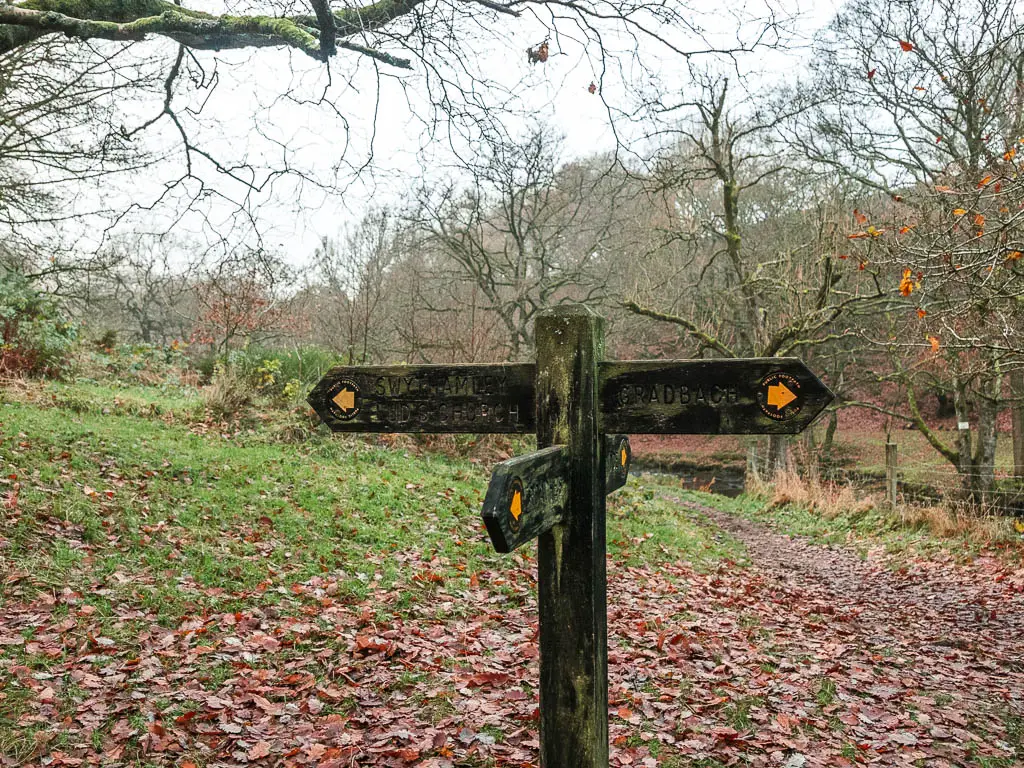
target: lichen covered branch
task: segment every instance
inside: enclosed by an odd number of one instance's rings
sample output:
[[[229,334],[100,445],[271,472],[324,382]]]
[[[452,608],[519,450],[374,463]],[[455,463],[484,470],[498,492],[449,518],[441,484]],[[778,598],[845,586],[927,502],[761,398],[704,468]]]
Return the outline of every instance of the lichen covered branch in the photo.
[[[360,9],[351,9],[331,14],[327,0],[315,0],[316,16],[289,17],[213,15],[191,10],[164,0],[26,0],[20,3],[0,5],[0,54],[6,53],[43,35],[57,33],[80,39],[141,40],[150,35],[163,36],[195,50],[218,50],[263,47],[290,47],[319,60],[326,60],[340,48],[367,55],[395,67],[411,68],[410,62],[353,42],[344,41],[344,37],[379,28],[412,10],[421,0],[383,0]]]

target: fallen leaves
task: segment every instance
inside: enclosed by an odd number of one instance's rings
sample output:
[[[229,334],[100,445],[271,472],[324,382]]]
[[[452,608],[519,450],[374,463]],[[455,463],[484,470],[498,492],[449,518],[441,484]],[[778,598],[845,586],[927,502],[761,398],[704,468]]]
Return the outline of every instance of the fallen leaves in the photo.
[[[528,554],[477,560],[461,571],[435,547],[388,549],[383,545],[341,566],[304,572],[261,571],[246,588],[196,582],[188,557],[135,570],[114,566],[81,585],[34,589],[28,579],[5,582],[0,627],[0,723],[17,703],[17,733],[46,765],[284,766],[419,768],[489,765],[514,768],[538,764],[538,666],[535,563]],[[655,566],[609,558],[609,724],[612,767],[700,763],[796,768],[824,765],[950,765],[1014,760],[1004,715],[1021,711],[1024,679],[1015,665],[1024,624],[1024,575],[1008,570],[959,571],[950,563],[910,563],[896,573],[874,554],[863,560],[838,546],[824,551],[759,528],[747,539],[755,568],[724,561],[699,570],[666,548]],[[160,554],[181,535],[166,514],[142,522],[137,543],[110,535],[102,555],[122,554],[129,545]],[[261,545],[279,529],[252,514],[251,525],[225,531],[252,547],[254,562],[262,562]],[[45,529],[91,559],[101,554],[68,520],[52,520]],[[190,597],[171,621],[153,605],[171,581]],[[469,551],[476,508],[461,504],[462,517],[450,525]],[[385,587],[376,574],[390,567],[401,576]],[[714,526],[704,518],[696,524],[680,509],[679,525]],[[82,507],[81,486],[70,484],[70,492]],[[631,546],[655,546],[641,536]]]
[[[262,740],[258,742],[248,751],[247,756],[249,760],[253,761],[268,757],[271,753],[272,747],[269,742]]]

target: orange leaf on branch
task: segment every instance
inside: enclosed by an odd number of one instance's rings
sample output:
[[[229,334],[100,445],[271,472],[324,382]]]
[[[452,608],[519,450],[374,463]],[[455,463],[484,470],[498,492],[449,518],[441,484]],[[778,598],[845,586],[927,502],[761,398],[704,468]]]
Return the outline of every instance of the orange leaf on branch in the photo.
[[[940,342],[939,338],[933,335],[929,335],[927,338],[931,346],[931,351],[936,354],[940,348]]]
[[[917,286],[913,280],[913,272],[909,269],[905,269],[898,289],[901,295],[905,297],[909,296]]]
[[[917,316],[919,319],[923,319],[926,315],[927,313],[924,309],[920,308],[919,307],[916,311]]]
[[[905,52],[909,52],[914,50],[914,46],[909,42],[900,40],[899,42],[901,49]]]

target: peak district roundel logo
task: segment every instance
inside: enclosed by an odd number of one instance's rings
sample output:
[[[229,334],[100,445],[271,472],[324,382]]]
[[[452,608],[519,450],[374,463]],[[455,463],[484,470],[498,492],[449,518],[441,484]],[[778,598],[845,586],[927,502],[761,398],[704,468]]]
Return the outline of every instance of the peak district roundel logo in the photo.
[[[346,421],[355,417],[360,412],[360,390],[357,384],[350,378],[342,378],[333,384],[329,393],[333,415],[342,420]]]
[[[796,377],[784,372],[775,372],[764,377],[760,382],[757,393],[757,401],[762,411],[770,418],[781,421],[794,417],[802,410],[803,404],[800,384]]]

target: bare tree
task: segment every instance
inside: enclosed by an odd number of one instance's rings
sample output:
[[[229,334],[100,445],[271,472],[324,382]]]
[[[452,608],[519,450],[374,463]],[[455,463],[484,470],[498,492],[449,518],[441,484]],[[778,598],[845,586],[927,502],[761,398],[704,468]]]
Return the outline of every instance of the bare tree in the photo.
[[[867,190],[850,229],[851,250],[892,296],[885,336],[865,335],[896,364],[895,375],[907,392],[906,407],[893,412],[910,421],[959,472],[966,490],[982,498],[993,485],[998,412],[1004,404],[1006,374],[1024,363],[1024,288],[1020,226],[1024,196],[1019,178],[1018,142],[1024,128],[1024,38],[1017,4],[1008,0],[952,1],[858,0],[846,6],[819,42],[811,91],[825,98],[793,135],[795,144],[810,158],[861,184]],[[929,426],[917,404],[922,387],[940,391],[952,400],[960,428],[951,443]],[[928,354],[941,358],[941,367],[927,364]],[[894,340],[904,355],[894,353]]]
[[[32,46],[59,40],[67,53],[54,60],[55,67],[74,74],[81,66],[71,53],[81,48],[108,58],[111,51],[127,49],[138,69],[160,77],[141,102],[124,96],[113,103],[124,107],[108,139],[127,145],[161,148],[160,183],[124,202],[91,232],[125,224],[132,215],[152,219],[154,210],[166,215],[169,230],[188,209],[212,231],[225,228],[212,209],[230,207],[245,231],[245,246],[257,250],[269,248],[261,239],[260,206],[273,197],[314,190],[321,195],[342,194],[355,177],[370,175],[377,165],[379,116],[401,107],[417,125],[418,141],[438,140],[460,157],[471,157],[480,141],[499,142],[509,137],[509,127],[537,110],[536,85],[547,88],[556,64],[576,60],[584,89],[592,78],[594,98],[603,102],[612,123],[629,113],[633,77],[623,77],[620,65],[654,73],[668,61],[717,52],[735,53],[778,44],[781,24],[769,6],[760,15],[734,10],[735,34],[708,35],[702,22],[707,13],[687,0],[600,0],[584,3],[471,0],[385,0],[363,4],[349,0],[270,0],[208,12],[169,0],[144,0],[112,4],[103,0],[23,0],[0,5],[0,57],[13,57]],[[225,131],[206,118],[225,79],[260,95],[259,113],[232,116],[239,126],[250,120],[249,142],[225,141]],[[307,113],[319,134],[337,137],[330,157],[302,155],[302,143],[274,130],[274,117]],[[253,60],[273,61],[272,77],[251,78]],[[524,51],[516,69],[494,51]],[[54,136],[73,152],[73,138],[62,132]],[[251,57],[217,55],[224,51],[250,51]],[[526,52],[521,46],[526,36],[533,41]]]
[[[98,195],[90,207],[75,202],[72,194],[100,184],[114,173],[136,171],[158,159],[159,154],[136,147],[120,131],[118,100],[124,92],[143,93],[154,87],[153,69],[130,56],[125,45],[109,45],[102,53],[87,45],[47,36],[17,47],[0,57],[0,228],[4,242],[3,265],[20,269],[37,280],[69,270],[73,266],[55,234],[62,223],[78,215],[99,212],[104,204]]]
[[[192,320],[193,333],[191,341],[207,345],[221,356],[230,349],[253,341],[266,341],[286,332],[286,312],[281,289],[290,282],[290,269],[274,254],[238,250],[228,252],[211,265],[205,267],[194,284],[194,316]]]
[[[478,292],[487,309],[497,314],[505,328],[509,355],[516,360],[531,346],[533,318],[538,311],[564,300],[598,303],[606,296],[608,261],[602,253],[614,227],[616,198],[623,189],[621,169],[595,164],[561,164],[560,157],[561,139],[538,127],[521,143],[505,143],[493,148],[480,166],[473,171],[473,186],[461,190],[453,181],[438,192],[423,191],[413,219],[428,241],[447,256],[449,278],[470,283]]]
[[[378,347],[385,335],[380,316],[385,296],[386,278],[391,263],[401,255],[400,234],[396,229],[394,217],[384,210],[374,210],[367,214],[356,227],[345,233],[340,243],[326,237],[314,256],[314,267],[321,286],[315,290],[316,297],[311,312],[320,337],[326,345],[341,352],[350,364],[366,364],[379,355]]]
[[[65,297],[78,316],[93,327],[116,331],[144,343],[166,345],[172,341],[186,339],[191,331],[191,320],[183,310],[183,304],[192,299],[202,265],[201,252],[193,243],[172,238],[137,235],[113,239],[99,256],[107,268],[85,275],[75,273],[73,282],[82,290],[80,294]]]
[[[696,355],[717,357],[807,355],[819,347],[836,342],[847,334],[836,323],[844,312],[879,295],[878,291],[854,285],[837,267],[836,248],[840,235],[835,202],[842,191],[824,180],[811,179],[796,157],[784,151],[774,140],[782,127],[806,107],[799,103],[781,106],[733,93],[729,79],[708,71],[696,77],[696,96],[661,109],[676,121],[664,130],[677,140],[662,160],[654,181],[672,200],[677,213],[674,240],[686,244],[690,258],[674,276],[638,283],[624,306],[636,314],[676,325],[692,343]],[[785,463],[785,441],[778,437],[770,442],[769,465],[777,468]]]

